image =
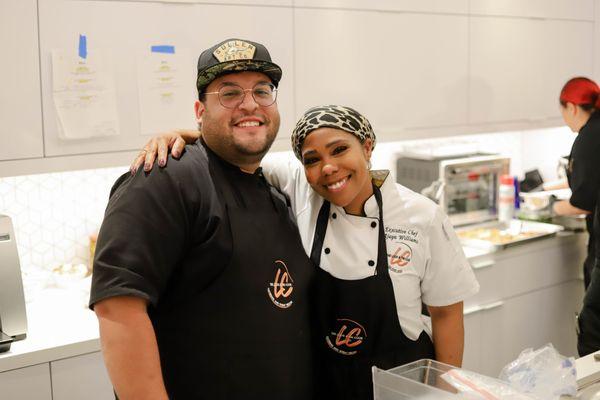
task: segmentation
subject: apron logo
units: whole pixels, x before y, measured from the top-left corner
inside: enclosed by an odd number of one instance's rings
[[[358,353],[359,347],[364,341],[367,336],[366,331],[362,325],[350,319],[337,319],[338,324],[337,329],[331,331],[329,335],[326,336],[326,343],[332,350],[340,354],[347,355],[354,355]]]
[[[405,267],[407,265],[411,262],[412,255],[412,251],[411,247],[401,241],[398,246],[393,255],[390,256],[389,269],[395,272],[401,272],[401,268]]]
[[[284,262],[280,260],[275,261],[276,269],[274,281],[269,283],[267,290],[270,299],[278,308],[288,308],[293,304],[293,300],[290,297],[293,291],[293,280]]]

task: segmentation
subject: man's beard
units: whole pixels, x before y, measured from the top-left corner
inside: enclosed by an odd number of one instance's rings
[[[212,119],[208,112],[203,118],[202,129],[202,135],[210,148],[223,158],[235,164],[238,162],[260,162],[262,158],[268,151],[272,145],[277,135],[280,124],[280,119],[278,114],[271,119],[265,118],[265,125],[267,125],[265,135],[260,138],[262,142],[256,143],[252,139],[247,143],[238,141],[233,132],[233,127],[228,124],[224,126],[218,121]]]
[[[236,149],[239,154],[250,157],[255,156],[262,156],[268,152],[274,141],[276,137],[276,132],[272,132],[272,129],[269,129],[266,136],[264,138],[264,142],[259,146],[251,146],[255,148],[251,148],[247,145],[243,143],[237,142],[235,137],[230,137],[231,141],[230,145]]]

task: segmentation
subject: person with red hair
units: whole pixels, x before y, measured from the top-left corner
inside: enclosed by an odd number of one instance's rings
[[[600,111],[600,89],[594,81],[583,77],[577,77],[568,81],[561,90],[560,99],[562,117],[569,128],[578,134],[573,144],[569,160],[567,175],[572,194],[569,200],[556,202],[553,207],[556,214],[563,215],[586,214],[586,225],[590,236],[588,244],[588,255],[584,264],[584,282],[586,289],[583,306],[578,319],[578,352],[581,357],[600,349],[600,266],[599,262],[600,250],[600,216],[598,210],[600,190]]]
[[[593,222],[600,185],[600,113],[596,112],[600,107],[600,89],[594,81],[583,77],[571,78],[564,86],[559,98],[562,117],[568,127],[574,132],[578,133],[571,150],[567,171],[568,185],[572,190],[572,194],[569,200],[559,201],[554,204],[554,212],[559,215],[569,215],[586,214],[586,224],[590,237],[588,244],[588,255],[584,263],[584,283],[586,290],[591,280],[591,274],[595,259],[595,243],[597,239],[593,229]]]

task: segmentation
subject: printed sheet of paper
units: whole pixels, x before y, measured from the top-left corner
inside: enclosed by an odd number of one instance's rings
[[[53,97],[58,120],[59,134],[60,139],[81,139],[95,137],[118,135],[119,131],[115,87],[110,54],[106,51],[92,49],[85,52],[85,56],[72,51],[62,50],[53,50],[52,55]]]
[[[189,57],[189,51],[171,46],[153,46],[151,50],[138,56],[138,80],[140,111],[140,134],[145,135],[150,135],[179,128],[186,128],[193,129],[196,125],[193,106],[196,99],[195,90],[195,65],[193,59]]]

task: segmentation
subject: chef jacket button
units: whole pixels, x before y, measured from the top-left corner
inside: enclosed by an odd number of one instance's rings
[[[337,214],[335,213],[333,213],[332,216],[333,219],[336,219],[337,218]]]
[[[375,264],[373,260],[369,260],[368,263],[369,266],[374,266]]]
[[[378,225],[377,224],[374,220],[372,223],[371,221],[371,227],[374,228]]]
[[[325,254],[329,254],[330,253],[330,249],[329,248],[325,248],[324,250]]]

